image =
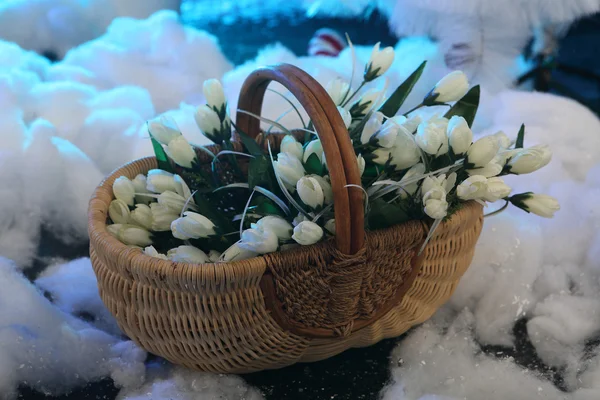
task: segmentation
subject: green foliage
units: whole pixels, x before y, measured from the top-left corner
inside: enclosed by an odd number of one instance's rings
[[[157,162],[158,169],[161,169],[165,171],[173,173],[173,169],[168,157],[164,149],[160,143],[151,136],[151,140],[153,148]]]
[[[411,219],[408,213],[402,206],[397,203],[387,203],[382,197],[371,202],[370,203],[370,211],[368,214],[368,221],[369,229],[373,230],[385,228],[408,221]]]
[[[304,163],[304,167],[307,173],[310,174],[322,175],[324,167],[320,159],[317,155],[318,154],[313,153],[308,157],[306,162]]]
[[[525,126],[526,125],[522,124],[519,130],[516,141],[515,146],[515,148],[523,148],[524,144]]]
[[[426,61],[424,61],[394,92],[380,108],[379,111],[389,118],[393,117],[399,110],[421,76],[426,65]]]
[[[444,117],[449,118],[456,115],[461,116],[466,120],[467,124],[471,127],[475,118],[479,104],[480,98],[480,88],[478,84],[472,88],[458,101],[447,111]]]
[[[248,168],[248,180],[249,188],[252,189],[256,186],[261,186],[268,187],[272,186],[270,176],[271,178],[271,164],[267,157],[263,155],[254,158],[250,160]]]

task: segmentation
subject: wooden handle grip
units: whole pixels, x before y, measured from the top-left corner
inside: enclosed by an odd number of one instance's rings
[[[243,84],[238,101],[238,108],[260,116],[264,97],[268,84],[272,81],[276,81],[288,89],[298,100],[309,116],[321,141],[327,161],[335,203],[336,243],[338,250],[345,254],[354,254],[364,246],[364,220],[363,191],[357,187],[348,187],[347,185],[361,185],[360,175],[355,153],[348,134],[340,114],[324,88],[307,73],[287,63],[274,66],[261,68],[250,74]],[[260,134],[260,120],[244,113],[237,113],[237,126],[241,131],[254,138]]]

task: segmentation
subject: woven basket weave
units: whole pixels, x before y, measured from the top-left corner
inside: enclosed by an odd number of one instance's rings
[[[337,230],[335,240],[231,263],[196,265],[166,261],[145,256],[140,249],[124,245],[106,231],[108,207],[113,198],[112,183],[120,176],[134,177],[156,167],[155,158],[137,160],[118,169],[101,183],[90,202],[89,215],[90,255],[97,278],[101,297],[125,333],[142,347],[175,363],[204,371],[242,373],[282,367],[298,362],[316,361],[330,357],[352,347],[369,346],[383,339],[400,335],[411,327],[428,319],[451,295],[459,280],[470,264],[482,224],[482,208],[476,202],[467,203],[448,220],[440,225],[421,256],[415,257],[430,228],[422,221],[412,221],[386,229],[364,233],[362,191],[347,184],[361,184],[353,149],[339,114],[323,88],[309,76],[295,67],[280,65],[256,70],[246,81],[240,95],[239,108],[259,115],[267,85],[272,79],[282,83],[296,96],[311,118],[323,144],[333,187]],[[240,113],[237,120],[237,127],[255,138],[259,133],[259,121]],[[281,135],[269,135],[268,140],[277,149]],[[211,158],[198,151],[199,163],[210,163]],[[211,146],[209,150],[218,153],[218,146]]]

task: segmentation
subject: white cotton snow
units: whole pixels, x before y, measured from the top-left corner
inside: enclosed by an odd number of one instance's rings
[[[146,353],[127,342],[121,342],[116,338],[85,323],[57,309],[32,285],[16,270],[16,266],[6,259],[0,257],[0,281],[2,288],[0,294],[0,399],[7,400],[16,398],[15,388],[22,383],[48,394],[61,394],[72,388],[114,373],[120,385],[140,385],[143,381],[143,363]]]
[[[148,89],[157,112],[163,112],[176,107],[183,101],[193,104],[199,104],[203,98],[202,93],[202,85],[205,80],[212,78],[219,78],[232,67],[221,51],[215,38],[206,32],[182,25],[179,21],[176,13],[171,11],[161,11],[144,20],[137,20],[130,18],[116,18],[105,34],[70,51],[63,61],[63,65],[80,67],[91,72],[94,78],[94,86],[101,89],[111,88],[120,85],[135,85]]]
[[[181,0],[129,0],[125,1],[117,0],[12,0],[3,2],[0,6],[0,38],[18,43],[21,47],[43,53],[52,53],[61,59],[70,48],[100,36],[115,17],[126,16],[137,18],[146,18],[156,11],[162,9],[178,10]]]

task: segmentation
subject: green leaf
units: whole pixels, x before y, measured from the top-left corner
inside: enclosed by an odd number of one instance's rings
[[[269,186],[269,176],[270,178],[269,169],[271,168],[271,164],[267,157],[263,155],[264,156],[258,156],[250,160],[248,170],[248,180],[249,188],[252,189],[256,186]]]
[[[459,101],[457,101],[444,116],[446,118],[450,118],[455,115],[462,116],[466,121],[471,128],[479,105],[480,95],[480,89],[479,85],[472,87]]]
[[[515,146],[515,148],[523,148],[524,144],[525,125],[523,124],[522,124],[519,130],[516,141]]]
[[[157,162],[158,168],[168,172],[173,173],[173,170],[171,164],[165,151],[161,144],[151,136],[151,140]]]
[[[388,204],[383,198],[379,198],[370,203],[370,211],[368,214],[369,229],[373,230],[385,228],[405,222],[411,219],[403,208],[396,204]]]
[[[199,213],[205,216],[211,220],[220,230],[224,232],[228,232],[235,231],[237,228],[233,226],[232,222],[214,207],[213,202],[209,201],[206,196],[200,193],[196,193],[193,197],[194,197],[194,201],[200,210]]]
[[[319,157],[314,153],[312,153],[304,164],[305,169],[308,174],[312,174],[321,175],[323,172],[323,166]]]
[[[255,140],[243,132],[242,132],[238,130],[237,133],[239,135],[242,142],[245,147],[250,154],[258,157],[264,155],[264,153],[262,149]]]
[[[419,67],[401,84],[380,108],[379,111],[389,118],[393,117],[398,111],[410,93],[421,76],[426,65],[426,61],[423,61]]]
[[[266,197],[258,196],[256,200],[257,205],[253,208],[253,212],[257,213],[264,216],[271,215],[285,216],[285,213],[276,205],[272,201]]]

